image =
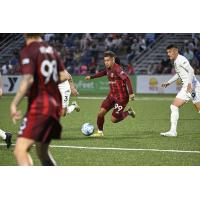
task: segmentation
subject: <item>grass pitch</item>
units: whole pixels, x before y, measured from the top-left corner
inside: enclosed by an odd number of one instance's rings
[[[180,117],[178,125],[178,137],[174,138],[162,137],[158,134],[163,131],[168,131],[170,124],[169,122],[170,112],[169,106],[174,96],[158,96],[146,95],[137,97],[136,101],[130,102],[128,106],[132,106],[136,112],[137,115],[135,119],[129,118],[117,124],[113,124],[110,120],[111,116],[111,112],[107,113],[104,129],[105,138],[93,138],[84,136],[80,130],[82,123],[89,122],[96,126],[96,116],[100,106],[102,99],[95,98],[81,99],[77,99],[81,109],[80,113],[73,112],[70,116],[60,119],[63,127],[62,140],[56,141],[51,141],[53,146],[50,149],[58,165],[65,166],[141,166],[200,166],[200,117],[191,102],[188,103],[180,109]],[[20,123],[13,125],[9,115],[9,106],[13,96],[5,96],[0,99],[0,128],[13,133],[13,143],[15,143],[18,129]],[[13,146],[9,149],[2,145],[5,143],[0,138],[0,166],[12,166],[17,164],[13,156]],[[41,165],[35,154],[35,149],[33,146],[31,153],[35,165]],[[26,99],[21,104],[21,108],[25,113],[26,105]]]

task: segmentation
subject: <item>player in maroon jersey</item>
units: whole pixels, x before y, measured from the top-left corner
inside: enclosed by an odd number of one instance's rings
[[[121,69],[120,65],[116,64],[115,61],[115,54],[111,51],[106,51],[104,54],[104,63],[106,67],[104,70],[92,76],[86,76],[85,79],[88,80],[101,77],[107,75],[109,83],[110,89],[110,91],[107,97],[102,103],[99,113],[98,112],[97,123],[98,131],[91,135],[95,137],[99,137],[103,136],[104,117],[108,111],[114,108],[112,115],[111,120],[113,123],[117,123],[123,120],[128,116],[135,117],[135,113],[132,108],[130,108],[126,111],[124,113],[124,110],[129,101],[130,100],[134,100],[134,95],[131,82],[127,74]]]
[[[19,136],[17,139],[14,154],[19,165],[32,165],[33,163],[29,153],[31,147],[35,142],[37,154],[42,165],[50,166],[56,164],[48,149],[51,139],[59,139],[61,135],[61,130],[62,128],[59,122],[62,108],[61,103],[61,96],[58,87],[58,83],[68,80],[71,81],[71,76],[68,72],[64,70],[64,66],[57,53],[52,47],[42,41],[40,34],[35,33],[25,34],[26,45],[20,55],[20,63],[23,76],[18,90],[10,106],[11,116],[14,123],[21,118],[21,113],[16,109],[26,93],[28,97],[28,107],[27,112],[24,117],[19,132]],[[77,95],[77,91],[71,82],[72,94]]]

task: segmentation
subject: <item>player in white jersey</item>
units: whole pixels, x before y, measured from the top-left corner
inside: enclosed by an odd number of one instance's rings
[[[179,54],[178,49],[175,45],[171,45],[167,47],[167,54],[170,60],[174,62],[174,65],[176,73],[167,83],[163,83],[161,86],[166,88],[168,86],[174,82],[179,78],[182,82],[182,87],[176,97],[173,101],[170,107],[171,111],[171,127],[169,131],[168,132],[160,133],[163,136],[177,136],[177,124],[179,117],[179,108],[190,100],[192,100],[192,101],[196,108],[199,114],[200,114],[200,84],[198,80],[196,78],[194,74],[194,71],[189,62],[185,57]]]
[[[7,146],[8,149],[12,143],[11,142],[12,134],[8,132],[6,132],[1,129],[0,130],[0,137],[2,137],[2,139],[6,142]],[[3,86],[2,82],[1,73],[0,74],[0,98],[3,94]]]
[[[71,90],[70,85],[68,81],[66,81],[64,82],[59,84],[58,87],[62,97],[62,116],[67,116],[65,115],[69,114],[74,111],[74,110],[78,112],[80,111],[80,107],[78,105],[76,101],[73,101],[71,105],[69,105],[69,101],[71,93]]]

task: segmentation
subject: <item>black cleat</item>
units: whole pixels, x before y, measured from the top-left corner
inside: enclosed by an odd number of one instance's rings
[[[135,118],[136,116],[136,115],[135,111],[131,108],[129,108],[128,111],[129,116],[132,116],[130,117]]]
[[[7,149],[8,148],[10,147],[12,143],[11,138],[12,140],[12,134],[8,132],[4,133],[6,134],[6,139],[4,140],[7,145]]]

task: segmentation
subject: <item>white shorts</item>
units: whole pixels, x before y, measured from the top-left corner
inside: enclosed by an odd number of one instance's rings
[[[61,94],[62,100],[62,108],[67,108],[69,105],[69,101],[71,93],[71,90],[69,85],[68,82],[66,82],[59,84],[59,85],[58,87]]]
[[[192,100],[193,104],[195,104],[199,102],[200,102],[200,87],[195,87],[193,90],[192,94],[191,94],[187,92],[187,88],[185,87],[183,87],[179,92],[176,97],[177,98],[181,99],[187,102],[187,101]]]

